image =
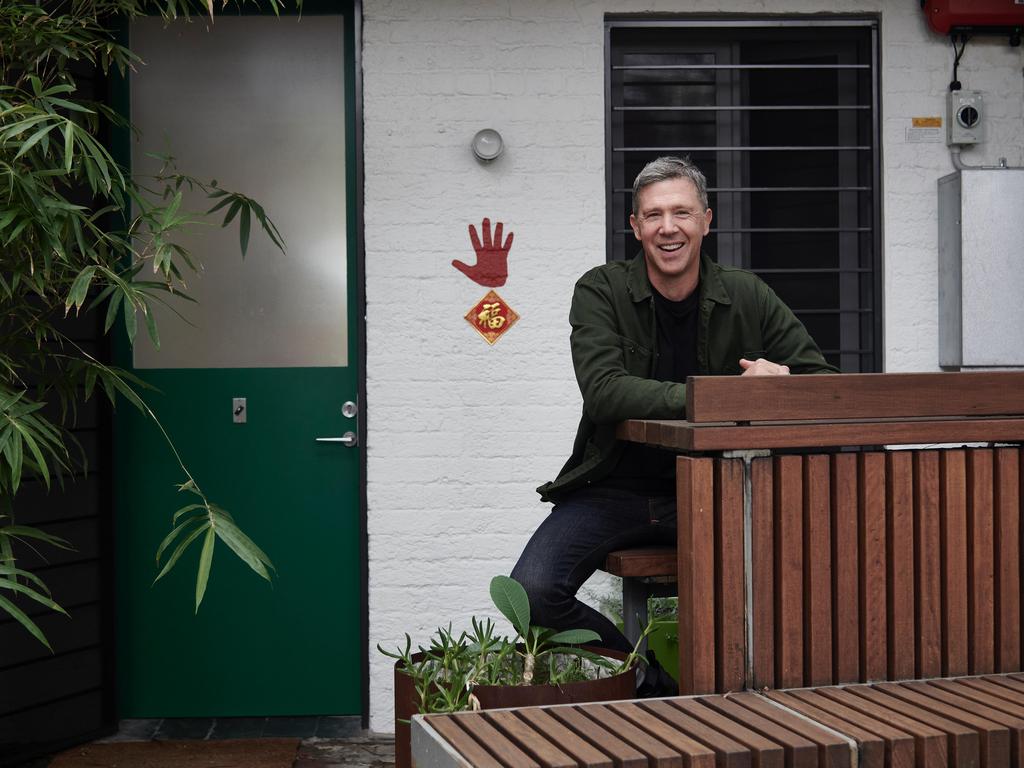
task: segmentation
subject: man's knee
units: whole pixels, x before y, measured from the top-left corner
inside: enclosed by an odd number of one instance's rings
[[[523,586],[529,600],[531,611],[531,623],[543,626],[551,626],[562,614],[571,609],[574,596],[568,588],[560,585],[548,574],[532,571],[517,565],[510,576]]]

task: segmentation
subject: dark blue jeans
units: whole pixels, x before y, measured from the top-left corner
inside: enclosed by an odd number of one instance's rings
[[[529,595],[532,624],[561,630],[581,628],[597,631],[605,647],[628,652],[633,648],[622,633],[602,614],[576,599],[578,589],[604,562],[607,554],[613,550],[651,544],[676,545],[676,499],[671,496],[647,496],[624,490],[609,488],[586,488],[575,492],[556,505],[532,536],[510,575],[523,585]]]

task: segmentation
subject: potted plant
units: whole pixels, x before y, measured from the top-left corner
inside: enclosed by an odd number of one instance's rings
[[[395,659],[395,732],[396,768],[410,768],[410,719],[413,714],[633,698],[636,685],[635,666],[640,656],[587,646],[600,639],[596,631],[580,629],[560,631],[531,625],[528,596],[520,584],[507,576],[495,576],[490,583],[490,594],[496,608],[513,625],[516,637],[497,636],[492,620],[471,618],[471,630],[456,635],[450,626],[437,629],[429,647],[413,652],[411,639],[407,634],[405,647],[390,652],[377,645],[380,653]]]

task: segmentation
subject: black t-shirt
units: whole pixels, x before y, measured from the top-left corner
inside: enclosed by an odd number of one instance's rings
[[[689,296],[680,301],[673,301],[662,296],[652,287],[657,330],[654,370],[651,377],[656,380],[685,383],[686,377],[697,373],[697,348],[699,291],[695,289]],[[674,454],[666,450],[631,442],[626,444],[618,464],[601,485],[652,494],[674,495]]]

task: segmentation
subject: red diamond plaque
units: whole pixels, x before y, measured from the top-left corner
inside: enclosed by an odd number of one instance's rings
[[[495,291],[491,290],[466,314],[465,318],[489,344],[494,344],[520,317]]]

